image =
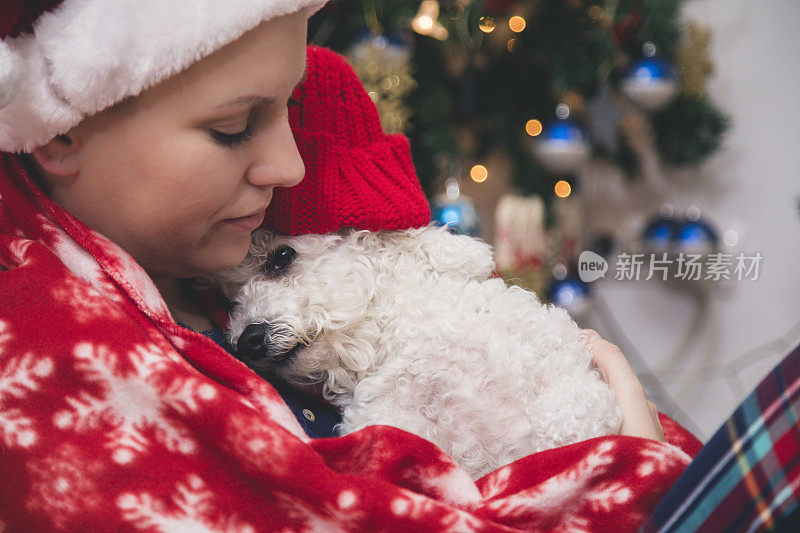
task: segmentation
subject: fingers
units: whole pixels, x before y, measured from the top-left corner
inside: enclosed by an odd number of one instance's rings
[[[587,334],[587,349],[592,357],[592,361],[600,372],[603,378],[616,393],[640,397],[644,397],[644,391],[639,381],[620,348],[606,340],[602,339],[595,330],[585,330]]]
[[[592,357],[592,361],[615,394],[615,399],[622,412],[623,420],[620,430],[621,435],[637,436],[664,441],[663,430],[659,421],[657,407],[650,401],[646,397],[642,386],[619,347],[601,338],[595,330],[583,330],[587,349]]]

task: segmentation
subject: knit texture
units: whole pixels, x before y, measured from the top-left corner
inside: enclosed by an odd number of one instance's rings
[[[344,227],[350,227],[375,231],[383,229],[394,230],[425,226],[430,220],[429,206],[417,178],[412,162],[407,138],[399,134],[387,135],[382,131],[377,110],[353,70],[342,57],[327,49],[309,46],[306,81],[292,95],[301,104],[290,109],[290,121],[306,170],[305,179],[298,185],[289,189],[276,189],[263,226],[290,235],[332,232]]]

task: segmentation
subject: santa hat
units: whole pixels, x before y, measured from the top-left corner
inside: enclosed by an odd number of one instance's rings
[[[327,49],[309,46],[307,56],[306,80],[292,96],[301,104],[290,108],[290,122],[306,171],[303,182],[291,188],[276,188],[263,225],[288,235],[331,232],[346,227],[370,230],[396,230],[428,225],[430,218],[430,209],[413,167],[408,140],[401,134],[386,134],[382,131],[377,108],[352,69],[342,57]]]
[[[237,0],[233,2],[214,0],[0,0],[0,151],[14,152],[29,151],[68,131],[82,120],[183,70],[199,59],[210,54],[268,19],[302,10],[310,16],[328,0]]]

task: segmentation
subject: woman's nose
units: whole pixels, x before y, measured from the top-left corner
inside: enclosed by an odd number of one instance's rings
[[[248,170],[247,177],[248,181],[254,185],[260,186],[275,185],[273,186],[291,187],[301,182],[305,173],[305,168],[287,119],[268,134],[263,136],[260,142],[253,143],[254,157],[253,163]]]

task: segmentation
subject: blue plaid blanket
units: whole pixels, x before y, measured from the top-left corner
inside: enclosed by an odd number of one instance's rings
[[[800,346],[798,346],[772,371],[744,401],[701,450],[660,503],[655,512],[641,528],[640,532],[723,532],[785,531],[800,532],[800,506],[797,499],[800,491]]]

